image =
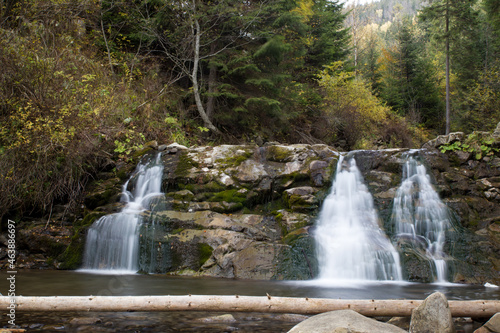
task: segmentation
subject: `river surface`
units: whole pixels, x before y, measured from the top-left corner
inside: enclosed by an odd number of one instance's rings
[[[452,300],[500,299],[500,289],[481,286],[448,284],[389,283],[357,283],[353,281],[342,284],[325,281],[265,281],[149,275],[104,275],[73,271],[29,270],[20,270],[16,275],[16,295],[32,296],[139,295],[222,295],[275,296],[347,299],[423,299],[435,291],[440,291]],[[233,313],[234,322],[224,317],[218,317],[222,313],[180,312],[149,313],[141,312],[113,313],[25,313],[17,312],[16,323],[29,331],[52,332],[236,332],[286,332],[304,317],[298,316],[252,313]],[[5,295],[8,289],[7,272],[0,272],[0,293]],[[7,321],[3,310],[1,327],[6,327]],[[97,322],[93,324],[85,324],[82,318]]]

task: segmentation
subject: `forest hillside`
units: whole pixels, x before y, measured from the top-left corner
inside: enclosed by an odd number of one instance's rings
[[[77,207],[86,184],[111,165],[133,161],[152,140],[162,143],[173,142],[188,146],[227,143],[324,143],[342,150],[400,147],[416,147],[439,134],[454,131],[492,130],[500,119],[500,3],[496,0],[384,0],[370,4],[345,8],[341,2],[324,0],[175,1],[151,0],[0,0],[0,218],[50,212],[54,204],[67,203]]]

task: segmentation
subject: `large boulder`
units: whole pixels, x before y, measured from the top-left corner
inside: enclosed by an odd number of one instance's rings
[[[436,333],[454,333],[455,329],[450,309],[446,298],[441,292],[435,292],[429,296],[416,308],[412,311],[410,327],[409,333],[427,333],[431,332]]]
[[[339,310],[324,313],[311,317],[305,320],[292,328],[288,333],[373,333],[402,333],[407,331],[390,324],[380,322],[374,319],[365,317],[352,310]]]
[[[496,333],[500,332],[500,313],[496,313],[493,317],[480,328],[473,332],[476,333]]]

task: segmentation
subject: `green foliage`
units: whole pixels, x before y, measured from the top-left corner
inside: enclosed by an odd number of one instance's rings
[[[484,157],[488,156],[492,156],[500,151],[495,145],[495,140],[490,136],[486,136],[481,133],[473,132],[467,136],[464,142],[458,141],[453,142],[448,144],[442,145],[439,148],[442,153],[457,151],[462,151],[471,153],[477,161]]]
[[[429,128],[442,129],[444,106],[439,94],[438,77],[425,48],[422,33],[415,24],[405,19],[401,24],[396,34],[394,47],[384,52],[384,68],[382,76],[381,98],[400,115],[406,117],[413,125],[424,124]]]
[[[351,149],[359,147],[363,139],[367,139],[374,134],[374,129],[381,127],[389,112],[388,108],[382,105],[380,101],[373,95],[365,82],[358,78],[354,78],[354,73],[344,70],[342,62],[336,62],[329,66],[319,74],[319,85],[324,89],[328,103],[326,110],[330,124],[337,132],[336,134],[344,138]]]
[[[58,203],[71,203],[76,206],[88,180],[105,164],[111,153],[115,150],[114,158],[127,158],[150,137],[160,140],[166,140],[170,134],[183,133],[181,126],[164,126],[162,113],[158,113],[160,102],[164,103],[165,97],[149,100],[160,90],[157,81],[151,80],[155,74],[146,67],[124,63],[113,69],[122,68],[114,74],[99,55],[95,56],[93,46],[101,32],[91,21],[100,10],[92,0],[67,1],[37,0],[24,3],[23,7],[13,7],[10,13],[19,21],[14,25],[8,20],[0,24],[0,61],[2,68],[0,75],[0,144],[2,157],[0,161],[0,216],[7,212],[43,211]]]

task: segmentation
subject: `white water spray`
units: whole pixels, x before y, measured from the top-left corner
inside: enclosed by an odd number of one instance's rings
[[[379,226],[378,216],[373,203],[373,198],[364,184],[362,176],[356,165],[355,158],[347,159],[341,156],[338,162],[336,174],[331,191],[325,200],[320,213],[315,235],[317,246],[320,279],[340,281],[345,280],[396,280],[402,280],[401,269],[399,263],[399,255]]]
[[[425,254],[434,264],[436,276],[436,282],[447,282],[446,275],[447,268],[445,259],[446,255],[443,249],[445,241],[445,231],[451,226],[448,211],[446,207],[437,194],[433,187],[424,165],[412,156],[409,156],[404,164],[403,175],[403,181],[397,192],[394,202],[393,211],[393,221],[396,228],[396,237],[410,239],[425,245]]]
[[[92,224],[87,233],[82,270],[95,270],[103,273],[107,271],[112,272],[135,273],[138,269],[139,241],[138,229],[142,222],[141,213],[148,209],[153,199],[161,194],[161,186],[163,171],[163,166],[161,162],[161,154],[158,154],[155,160],[139,164],[131,178],[123,185],[122,198],[126,205],[121,212],[104,216]],[[131,193],[127,188],[131,180],[135,185]]]

